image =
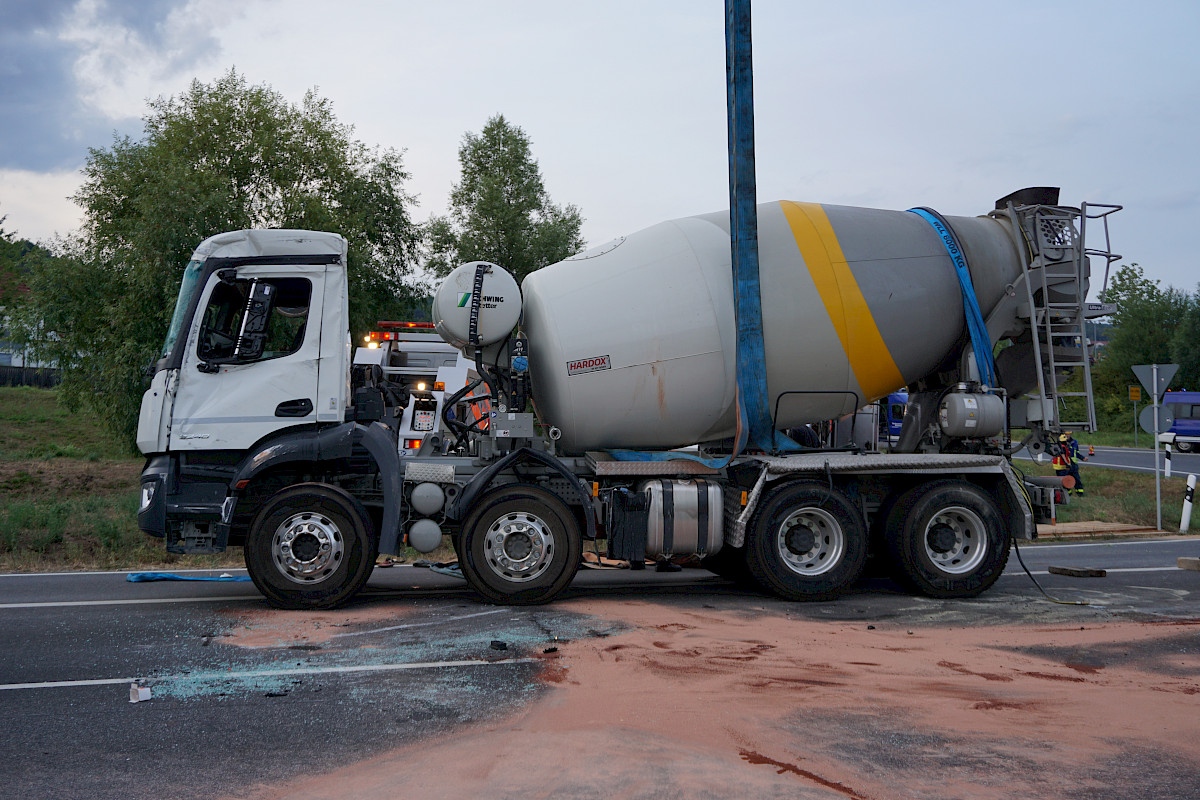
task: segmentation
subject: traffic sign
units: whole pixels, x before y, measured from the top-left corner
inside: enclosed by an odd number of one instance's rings
[[[1136,403],[1141,402],[1141,387],[1137,385],[1129,385],[1128,389],[1129,401]]]
[[[1160,364],[1158,365],[1137,365],[1130,367],[1142,385],[1152,397],[1161,398],[1179,368],[1179,364]],[[1154,374],[1155,366],[1157,367],[1157,387],[1154,386]]]
[[[1154,430],[1155,406],[1146,406],[1139,415],[1139,423],[1143,431],[1153,434],[1168,432],[1174,423],[1174,415],[1169,406],[1157,406],[1158,416],[1158,431]]]

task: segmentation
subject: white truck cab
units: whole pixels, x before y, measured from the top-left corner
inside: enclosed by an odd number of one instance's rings
[[[149,390],[144,394],[136,445],[147,455],[171,451],[244,450],[273,433],[297,426],[343,421],[347,403],[349,346],[347,333],[346,241],[337,234],[290,230],[249,230],[220,234],[201,243],[187,266],[170,328]]]

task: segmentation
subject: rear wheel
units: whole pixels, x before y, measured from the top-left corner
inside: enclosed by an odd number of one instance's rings
[[[244,551],[247,568],[254,583],[272,605],[287,609],[332,608],[344,603],[365,584],[373,569],[376,545],[365,510],[355,499],[337,487],[318,483],[307,483],[284,489],[267,501],[254,519]]]
[[[1187,453],[1191,452],[1194,448],[1194,444],[1190,442],[1175,441],[1175,447],[1178,452]]]
[[[823,600],[835,597],[860,576],[865,563],[867,547],[867,531],[862,516],[853,503],[842,491],[817,482],[796,482],[779,487],[768,495],[752,520],[747,533],[746,561],[752,575],[764,587],[786,598],[796,600]]]
[[[522,484],[497,487],[482,496],[464,523],[457,547],[464,576],[473,588],[492,603],[512,605],[528,605],[548,602],[570,583],[577,571],[582,554],[582,540],[574,517],[567,506],[556,496],[538,487]]]
[[[932,597],[945,598],[973,597],[990,587],[1000,576],[1008,560],[1011,536],[995,502],[979,487],[963,481],[941,481],[914,488],[898,498],[888,518],[887,542],[897,580],[909,588]]]

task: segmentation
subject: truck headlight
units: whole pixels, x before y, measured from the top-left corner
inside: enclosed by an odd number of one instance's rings
[[[152,503],[158,486],[158,481],[143,483],[141,489],[141,499],[139,513],[146,511]]]

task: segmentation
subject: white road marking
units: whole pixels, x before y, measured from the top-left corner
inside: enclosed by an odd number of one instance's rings
[[[510,608],[498,608],[455,617],[439,619],[426,622],[403,624],[367,630],[335,634],[329,638],[340,638],[358,636],[404,629],[437,625],[444,625],[458,621],[513,610]]]
[[[179,570],[175,569],[130,569],[114,571],[91,571],[36,573],[0,573],[0,578],[76,576],[107,575],[125,575],[131,573],[151,571],[167,571],[178,574],[191,573],[227,573],[246,572],[245,568],[230,568],[192,569]]]
[[[1031,551],[1039,551],[1047,549],[1065,548],[1100,547],[1110,547],[1131,545],[1174,544],[1187,541],[1198,541],[1193,537],[1181,537],[1177,535],[1171,535],[1170,538],[1146,539],[1123,541],[1090,542],[1055,544],[1025,544],[1019,545],[1027,548]],[[1113,535],[1120,535],[1119,531]]]
[[[111,685],[136,682],[145,682],[153,685],[162,681],[203,679],[209,677],[215,680],[318,674],[337,674],[447,668],[528,663],[535,662],[535,658],[514,658],[490,661],[480,660],[397,663],[388,664],[294,668],[232,672],[216,672],[209,675],[197,674],[157,677],[135,677],[27,683],[0,684],[0,691],[11,690],[57,688],[84,686]]]
[[[218,602],[260,599],[259,595],[246,594],[248,595],[186,598],[159,598],[71,601],[58,601],[0,604],[0,610],[5,609],[100,606],[150,604],[185,603]]]

